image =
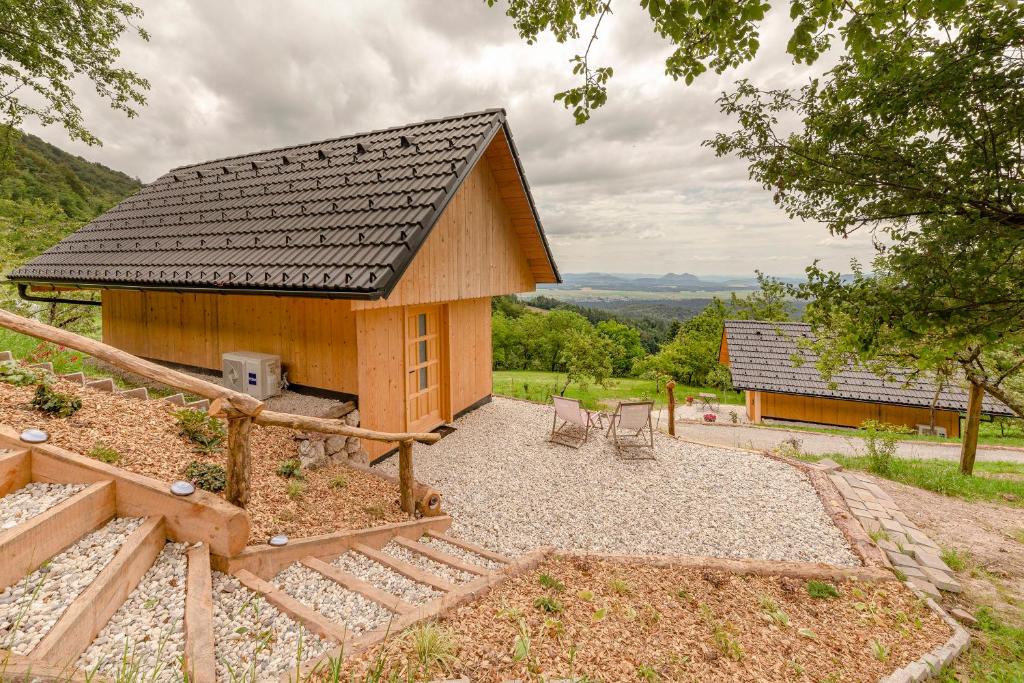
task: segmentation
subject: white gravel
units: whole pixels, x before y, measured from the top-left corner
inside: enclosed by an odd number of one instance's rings
[[[379,589],[401,598],[411,604],[420,605],[442,597],[442,593],[426,585],[414,581],[398,573],[386,566],[376,562],[357,552],[349,551],[336,558],[331,564],[369,583]]]
[[[348,590],[320,574],[298,563],[294,563],[276,575],[272,583],[297,600],[319,612],[334,622],[345,625],[348,633],[358,635],[388,623],[393,619],[394,613],[358,594]]]
[[[436,550],[456,557],[466,562],[488,570],[500,570],[504,565],[452,544],[441,539],[437,539],[429,536],[424,536],[419,539],[419,542]]]
[[[552,407],[496,397],[492,402],[458,419],[455,431],[432,446],[416,445],[414,461],[416,479],[436,488],[444,495],[444,507],[454,518],[452,534],[511,556],[542,546],[625,554],[689,555],[822,562],[843,565],[859,564],[804,474],[786,464],[755,454],[682,442],[655,432],[656,460],[624,460],[616,457],[611,441],[599,432],[592,432],[589,443],[578,449],[549,443]],[[394,473],[398,465],[394,457],[379,467]]]
[[[0,594],[0,642],[17,654],[28,654],[45,636],[71,603],[84,591],[113,558],[123,543],[143,522],[142,518],[116,518],[101,528],[85,536],[79,541],[51,559],[37,570]]]
[[[476,578],[476,576],[430,559],[418,553],[413,552],[391,541],[381,551],[397,559],[402,560],[451,583],[459,584],[468,582]]]
[[[10,529],[47,510],[61,503],[87,487],[83,484],[77,484],[65,485],[33,482],[0,498],[0,531]]]
[[[117,680],[127,680],[133,671],[142,674],[141,678],[152,683],[181,680],[181,658],[184,652],[184,633],[183,628],[187,562],[185,554],[188,544],[168,543],[127,600],[118,610],[79,660],[76,666],[94,676],[110,676]]]
[[[301,635],[301,660],[306,661],[321,656],[332,647],[331,643],[310,632],[268,603],[259,595],[243,587],[235,577],[218,572],[212,572],[213,594],[215,654],[217,661],[217,678],[224,681],[233,680],[258,681],[270,680],[285,671],[295,669]]]

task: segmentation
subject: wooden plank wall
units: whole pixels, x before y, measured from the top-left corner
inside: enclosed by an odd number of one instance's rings
[[[535,280],[504,202],[500,196],[486,159],[481,159],[457,192],[389,298],[375,301],[353,301],[353,310],[443,302],[530,291],[535,289]]]
[[[891,424],[902,424],[916,430],[917,424],[929,424],[929,409],[913,407],[781,394],[766,392],[761,392],[761,413],[763,417],[833,425],[857,427],[865,421],[871,419]],[[959,437],[959,416],[957,412],[939,410],[936,414],[936,426],[945,427],[950,437]]]
[[[406,428],[405,345],[404,325],[406,309],[399,307],[372,310],[356,311],[355,316],[359,350],[358,363],[358,385],[364,389],[359,395],[360,421],[362,426],[381,431],[403,432]],[[396,444],[365,440],[363,444],[372,457],[376,457],[394,448]]]
[[[103,341],[138,356],[216,370],[221,370],[221,353],[232,351],[251,351],[277,354],[281,356],[291,382],[355,394],[359,389],[356,344],[356,320],[348,301],[293,297],[105,290],[103,294]]]
[[[492,390],[491,308],[489,297],[452,302],[448,307],[449,337],[450,397],[451,415],[455,414],[490,394]]]

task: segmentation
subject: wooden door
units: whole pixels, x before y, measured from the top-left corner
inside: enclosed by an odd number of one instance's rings
[[[443,423],[442,388],[443,383],[442,348],[442,318],[440,306],[407,308],[406,323],[406,364],[407,430],[412,431],[427,431]]]

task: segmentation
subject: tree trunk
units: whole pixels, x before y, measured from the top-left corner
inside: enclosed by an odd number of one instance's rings
[[[413,465],[412,459],[413,449],[413,441],[399,441],[399,476],[400,498],[401,509],[408,514],[414,514],[415,509]]]
[[[249,417],[241,416],[228,418],[228,445],[227,482],[225,496],[228,502],[244,508],[250,500],[251,462],[249,442],[249,436],[253,420]]]
[[[966,427],[962,439],[962,444],[960,462],[960,469],[963,474],[972,475],[976,455],[979,432],[982,401],[984,394],[984,387],[980,384],[971,381],[969,391],[966,423]]]

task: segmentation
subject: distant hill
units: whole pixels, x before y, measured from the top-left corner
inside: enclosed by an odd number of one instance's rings
[[[739,291],[757,289],[756,278],[737,278],[724,282],[714,279],[704,279],[690,273],[670,273],[662,275],[613,274],[596,272],[563,274],[563,283],[559,285],[542,285],[542,289],[580,289],[585,288],[608,291],[635,291],[654,292],[711,291],[734,290]]]
[[[30,134],[15,134],[9,145],[0,131],[0,238],[12,247],[14,259],[21,261],[36,255],[140,188],[142,183],[128,175],[68,153]]]

